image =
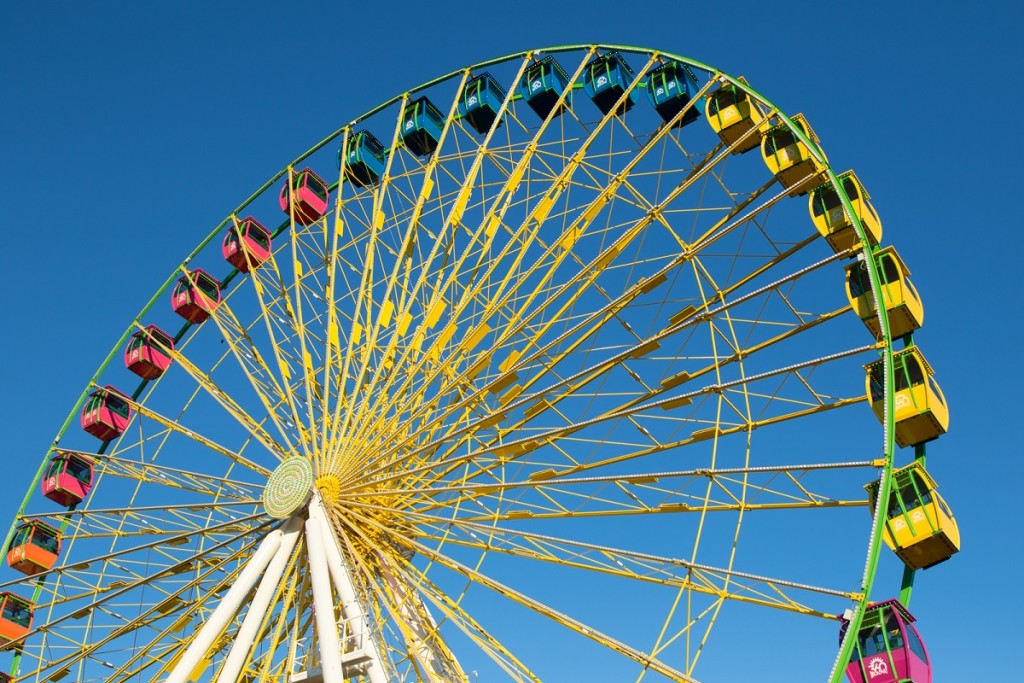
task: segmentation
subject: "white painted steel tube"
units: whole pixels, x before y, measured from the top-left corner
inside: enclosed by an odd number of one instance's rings
[[[165,683],[186,683],[188,678],[224,629],[238,611],[243,601],[279,548],[282,537],[282,531],[279,527],[267,535],[218,606],[193,639],[175,668],[167,679]]]
[[[336,590],[341,601],[344,617],[352,629],[357,642],[371,659],[371,663],[365,674],[370,683],[388,683],[377,646],[370,633],[366,632],[367,623],[361,604],[358,600],[347,566],[343,559],[335,537],[328,520],[324,516],[322,528],[329,570]]]
[[[333,598],[327,558],[324,547],[324,538],[322,527],[326,523],[320,503],[319,495],[315,493],[308,507],[309,517],[305,524],[307,549],[315,610],[316,626],[323,679],[323,683],[344,683],[341,656],[341,646],[338,627],[334,614]]]
[[[302,530],[302,518],[294,515],[282,527],[283,537],[279,548],[267,567],[256,593],[249,605],[245,617],[218,677],[217,683],[237,683],[250,652],[255,638],[272,600],[276,593],[282,576]]]

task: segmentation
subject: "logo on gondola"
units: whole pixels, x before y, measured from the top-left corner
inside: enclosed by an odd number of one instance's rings
[[[534,81],[531,85],[531,90],[536,90],[541,88],[543,83],[539,80],[536,81]]]
[[[913,512],[911,516],[912,521],[916,523],[921,522],[925,520],[925,515],[922,509],[918,509]]]
[[[476,95],[469,97],[468,104],[471,106],[475,105],[478,101]]]
[[[656,88],[655,93],[657,97],[662,97],[665,93],[665,88],[660,86]]]
[[[406,123],[405,127],[407,130],[413,127],[414,125],[414,121],[409,119]]]
[[[607,82],[607,77],[603,76],[599,76],[595,84],[599,87],[605,85],[608,81]]]
[[[899,531],[906,527],[906,522],[901,518],[896,518],[892,520],[892,526],[894,530]]]
[[[908,407],[910,404],[910,399],[908,396],[901,394],[896,395],[895,405],[897,409]]]
[[[885,660],[881,657],[876,657],[868,661],[868,669],[869,677],[872,678],[889,673],[888,666]]]

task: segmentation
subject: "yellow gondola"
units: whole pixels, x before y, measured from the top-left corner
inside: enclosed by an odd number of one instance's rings
[[[761,143],[762,156],[766,165],[780,183],[788,190],[791,197],[805,194],[824,181],[825,163],[824,153],[820,161],[816,158],[785,122],[772,126],[765,134]],[[803,131],[810,140],[817,144],[819,140],[801,113],[791,117],[792,122]]]
[[[875,257],[880,267],[881,287],[886,314],[892,338],[898,338],[913,332],[922,326],[924,319],[923,305],[920,296],[909,279],[910,272],[893,247],[889,246],[877,253]],[[882,332],[876,310],[876,300],[871,290],[865,261],[860,261],[847,267],[846,292],[852,307],[876,339],[882,339]]]
[[[937,492],[937,485],[919,461],[893,472],[893,485],[888,504],[883,511],[886,516],[883,537],[885,542],[909,568],[916,570],[928,568],[948,559],[960,549],[960,536],[957,524],[948,506]],[[877,500],[880,480],[866,485],[872,510]]]
[[[932,376],[934,372],[917,347],[911,347],[893,354],[895,389],[895,441],[902,447],[920,444],[937,438],[947,431],[949,419],[948,409],[940,389]],[[865,366],[867,391],[872,409],[879,421],[884,420],[883,361],[879,360]]]
[[[744,139],[732,150],[732,154],[744,153],[759,146],[764,135],[770,127],[770,122],[762,106],[744,91],[732,83],[726,83],[708,95],[705,110],[705,116],[711,127],[726,145],[732,145],[742,138]],[[747,83],[743,77],[738,77],[739,82]],[[758,132],[746,134],[756,128]]]
[[[809,198],[809,212],[816,227],[835,252],[841,252],[857,245],[859,240],[851,220],[844,210],[836,190],[831,182],[827,182],[813,189]],[[870,197],[853,171],[849,170],[837,177],[850,200],[854,213],[865,229],[870,247],[880,243],[882,235],[881,221],[869,201]]]

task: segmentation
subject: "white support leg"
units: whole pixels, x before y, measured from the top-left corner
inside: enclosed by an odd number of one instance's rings
[[[325,522],[318,494],[314,492],[313,498],[308,506],[309,517],[305,524],[306,538],[315,611],[316,627],[323,679],[323,683],[344,683],[341,655],[341,645],[337,623],[334,616],[333,597],[322,528]]]
[[[282,576],[294,549],[302,529],[302,519],[298,515],[289,519],[282,527],[283,535],[280,546],[270,563],[267,567],[256,593],[247,610],[245,617],[218,677],[217,683],[237,683],[253,645],[254,639],[276,593]]]
[[[321,529],[330,572],[335,588],[342,603],[343,614],[357,645],[369,659],[369,665],[364,672],[369,683],[388,683],[378,647],[369,631],[367,618],[357,597],[348,569],[337,544],[337,540],[325,515]]]
[[[224,629],[239,610],[243,600],[255,584],[279,548],[282,538],[282,530],[278,528],[268,534],[213,613],[197,634],[168,678],[165,683],[185,683]]]

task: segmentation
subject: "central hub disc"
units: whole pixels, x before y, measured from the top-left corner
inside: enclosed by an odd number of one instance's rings
[[[280,519],[291,517],[302,509],[309,501],[312,494],[314,481],[312,464],[303,457],[290,457],[282,462],[270,476],[263,492],[262,501],[266,512],[272,517]]]

